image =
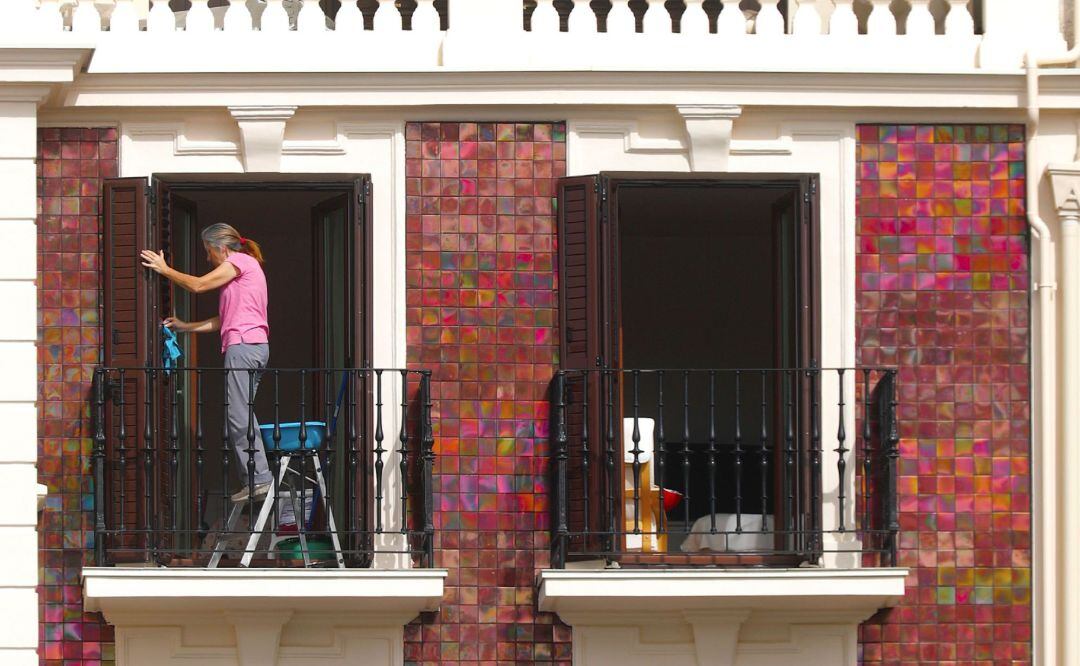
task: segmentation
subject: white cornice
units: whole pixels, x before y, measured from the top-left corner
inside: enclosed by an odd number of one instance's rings
[[[81,70],[93,53],[93,48],[89,46],[80,46],[66,45],[58,48],[35,48],[15,46],[0,46],[0,83],[64,83],[73,81],[77,72]]]
[[[775,106],[917,109],[921,108],[986,110],[1017,109],[1024,103],[1025,82],[1022,74],[995,74],[975,71],[949,74],[904,74],[824,72],[463,72],[441,71],[403,73],[149,74],[85,74],[68,89],[62,103],[69,107],[215,107],[264,105],[361,107],[534,106],[553,108],[576,106],[708,105]],[[1043,107],[1047,109],[1080,108],[1080,70],[1069,70],[1044,77]]]

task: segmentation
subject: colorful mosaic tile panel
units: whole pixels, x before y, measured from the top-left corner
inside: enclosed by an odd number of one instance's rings
[[[437,565],[451,570],[441,611],[406,628],[406,664],[570,664],[570,629],[550,615],[536,613],[534,598],[535,573],[548,565],[547,420],[546,390],[557,361],[555,258],[555,229],[552,200],[556,179],[565,173],[565,126],[561,124],[467,123],[409,123],[406,128],[407,172],[407,329],[409,365],[432,369],[437,453],[435,522]]]
[[[862,364],[898,366],[901,436],[899,482],[902,531],[899,565],[912,568],[906,599],[898,608],[881,613],[861,628],[860,651],[863,664],[1015,665],[1032,663],[1029,327],[1029,256],[1025,215],[1024,128],[1016,125],[865,126],[858,128],[858,330]]]
[[[92,559],[92,490],[89,463],[92,444],[88,418],[90,382],[100,352],[99,211],[102,178],[117,176],[118,146],[116,129],[41,129],[38,138],[38,228],[39,480],[49,488],[40,531],[40,664],[47,666],[87,666],[113,662],[113,631],[98,615],[84,612],[81,593],[80,569]]]

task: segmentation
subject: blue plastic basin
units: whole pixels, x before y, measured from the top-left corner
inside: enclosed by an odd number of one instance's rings
[[[275,424],[260,425],[260,430],[266,451],[297,451],[301,449],[300,438],[300,422],[280,423],[280,442],[275,444],[274,437]],[[306,425],[306,438],[303,448],[307,450],[319,449],[324,441],[326,433],[326,423],[317,421],[308,421]]]

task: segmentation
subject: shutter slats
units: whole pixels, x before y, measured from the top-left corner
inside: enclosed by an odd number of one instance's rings
[[[597,193],[597,177],[564,178],[559,184],[559,269],[561,333],[560,338],[561,364],[564,369],[594,369],[596,357],[603,356],[602,345],[601,253],[602,249]],[[582,376],[572,373],[567,377],[568,392],[573,397],[566,410],[568,431],[567,504],[568,525],[571,534],[570,553],[599,552],[603,546],[600,537],[585,537],[582,533],[603,531],[602,501],[601,411],[600,386],[594,373],[589,382],[588,454],[590,462],[590,479],[583,476],[585,413],[583,403]]]
[[[145,340],[149,307],[146,281],[140,278],[141,267],[137,259],[139,249],[152,246],[146,204],[146,180],[141,178],[128,179],[109,179],[104,182],[102,217],[104,236],[102,264],[104,283],[104,365],[111,367],[137,367],[147,365]],[[134,449],[138,444],[144,406],[145,382],[138,372],[127,374],[124,393],[128,467],[122,474],[118,466],[118,412],[115,407],[107,412],[108,452],[107,459],[113,463],[109,476],[111,502],[107,509],[114,523],[118,525],[118,514],[122,514],[125,526],[137,528],[143,519],[138,489]],[[139,546],[138,536],[129,536],[115,546],[127,548]],[[121,486],[125,500],[122,504],[119,500]]]

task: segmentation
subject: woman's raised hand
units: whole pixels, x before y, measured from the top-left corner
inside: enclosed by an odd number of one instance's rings
[[[163,320],[163,325],[168,328],[170,328],[178,332],[185,332],[189,331],[191,327],[189,323],[174,317],[168,317]]]
[[[151,250],[142,250],[141,255],[142,265],[160,274],[164,272],[168,267],[163,251],[155,252]]]

